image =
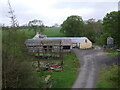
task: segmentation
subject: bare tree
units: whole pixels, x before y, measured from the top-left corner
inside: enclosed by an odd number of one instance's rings
[[[14,27],[18,27],[19,25],[16,17],[14,13],[14,10],[13,10],[9,0],[8,0],[9,10],[9,12],[8,12],[10,15],[9,19],[10,18],[11,19],[11,23],[12,25],[10,26]]]

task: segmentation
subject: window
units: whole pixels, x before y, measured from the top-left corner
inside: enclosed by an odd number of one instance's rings
[[[85,39],[86,44],[87,43],[87,39]]]
[[[63,46],[63,49],[70,49],[70,46]]]
[[[43,48],[46,52],[47,50],[47,46],[43,46]]]

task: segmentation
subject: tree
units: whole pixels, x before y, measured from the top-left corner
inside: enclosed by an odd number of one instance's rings
[[[44,30],[44,26],[41,20],[33,19],[35,20],[29,21],[28,25],[30,30],[33,30],[36,35],[37,32],[42,33]]]
[[[83,21],[81,17],[76,15],[73,15],[69,17],[68,16],[67,20],[65,20],[61,26],[62,26],[61,30],[59,31],[63,32],[66,36],[83,36],[83,32],[82,34],[83,30],[83,25],[84,25]]]
[[[24,44],[24,40],[25,40],[27,35],[23,32],[16,32],[17,34],[17,36],[15,40],[13,40],[13,32],[10,37],[9,36],[9,32],[5,30],[4,30],[2,34],[3,34],[2,37],[2,61],[3,59],[2,66],[2,87],[5,88],[30,88],[37,87],[37,85],[35,84],[37,84],[35,76],[31,73],[33,73],[33,69],[31,65],[30,64],[33,58],[33,56],[28,53]],[[11,38],[9,40],[8,37]]]
[[[15,16],[12,12],[10,15],[11,15],[11,22],[12,20],[11,29],[10,27],[9,30],[2,30],[2,88],[32,88],[36,87],[37,81],[36,83],[35,76],[33,74],[32,66],[30,64],[32,63],[30,62],[33,58],[32,55],[31,55],[28,53],[24,44],[24,42],[27,37],[27,36],[24,32],[18,31],[19,30],[15,27],[17,27],[16,23],[17,24],[15,20],[17,19],[13,18]],[[11,7],[9,0],[8,1],[9,7]],[[13,11],[12,9],[9,11]],[[5,28],[7,29],[9,28],[7,28]]]
[[[102,30],[102,21],[101,20],[95,21],[95,19],[91,18],[92,19],[87,19],[89,20],[85,21],[84,28],[84,36],[88,37],[92,42],[94,42],[98,41],[99,38],[101,34]]]
[[[12,23],[11,27],[18,27],[19,25],[16,17],[14,13],[14,10],[13,10],[9,0],[8,0],[9,10],[8,14],[9,13],[10,14],[9,18],[11,19],[11,25]]]
[[[119,41],[120,37],[120,34],[119,36],[120,32],[119,28],[120,24],[120,20],[119,22],[120,18],[120,11],[113,11],[111,12],[106,14],[106,15],[103,19],[103,30],[104,34],[107,33],[112,37],[113,37],[116,45],[119,46],[120,46],[120,39]]]

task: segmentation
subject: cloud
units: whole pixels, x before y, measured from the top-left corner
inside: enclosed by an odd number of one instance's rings
[[[12,7],[15,11],[15,14],[18,20],[21,25],[24,24],[29,23],[27,22],[33,19],[38,19],[42,20],[45,25],[53,25],[55,23],[61,24],[68,16],[73,15],[77,15],[82,16],[83,19],[95,18],[96,19],[102,19],[105,15],[105,14],[110,12],[114,10],[116,10],[117,12],[118,4],[117,2],[120,0],[10,0],[11,2]],[[0,13],[2,13],[2,15],[0,15],[0,20],[4,23],[8,25],[10,24],[10,19],[8,19],[9,14],[7,13],[9,10],[7,2],[7,0],[0,0]]]

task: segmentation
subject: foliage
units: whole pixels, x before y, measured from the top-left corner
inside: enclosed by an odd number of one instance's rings
[[[120,76],[119,71],[120,73],[120,69],[118,65],[111,65],[113,66],[108,66],[104,67],[102,71],[100,73],[99,78],[97,82],[97,86],[95,87],[100,88],[120,88],[119,84],[120,80],[119,78]]]
[[[101,34],[101,37],[100,35],[98,42],[97,40],[97,44],[102,45],[107,45],[107,37],[111,36],[110,35],[109,33],[103,33],[105,34]]]
[[[119,36],[120,31],[119,28],[120,24],[119,19],[120,21],[120,11],[112,11],[114,12],[107,13],[105,17],[103,19],[103,34],[109,33],[108,34],[112,37],[113,37],[116,45],[119,46],[120,46],[120,39],[119,41],[120,37],[120,34]]]
[[[98,41],[101,34],[102,25],[102,21],[101,20],[95,21],[96,20],[92,18],[90,19],[85,22],[83,23],[85,23],[84,26],[84,36],[86,36],[88,38],[94,43]]]
[[[62,26],[61,30],[59,31],[63,32],[66,36],[83,36],[83,32],[82,34],[83,30],[83,26],[84,24],[82,18],[79,16],[73,15],[69,17],[68,16],[67,20],[65,20],[61,26]]]
[[[32,55],[30,55],[27,51],[25,47],[24,42],[26,38],[26,37],[25,33],[17,31],[15,32],[12,30],[2,30],[2,58],[3,62],[2,67],[3,65],[2,76],[3,76],[2,79],[2,87],[5,88],[32,88],[37,87],[37,83],[36,76],[33,75],[33,72],[31,64],[30,64],[32,59],[33,59]]]
[[[28,25],[30,30],[33,30],[35,35],[37,32],[42,33],[44,30],[44,26],[41,20],[33,19],[35,20],[29,21]]]
[[[53,72],[47,71],[42,73],[40,72],[37,74],[41,77],[48,75],[51,75],[51,79],[52,78],[54,82],[52,88],[71,88],[77,76],[77,70],[79,66],[79,61],[76,56],[72,53],[68,53],[70,54],[64,54],[63,58],[64,62],[63,72]],[[44,86],[39,86],[42,87]]]
[[[37,86],[37,81],[34,75],[33,74],[32,65],[31,67],[30,61],[34,58],[28,53],[27,52],[27,51],[25,47],[24,42],[26,38],[26,34],[22,32],[19,32],[18,29],[19,28],[18,25],[17,19],[14,14],[14,9],[13,11],[10,3],[9,0],[8,1],[10,11],[8,12],[10,15],[11,23],[12,23],[11,27],[4,27],[2,31],[2,88],[33,88]]]

